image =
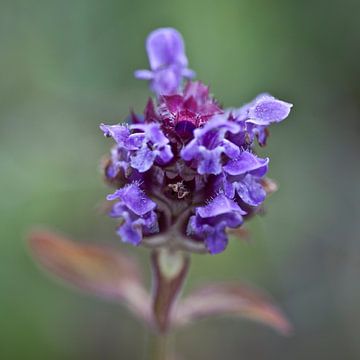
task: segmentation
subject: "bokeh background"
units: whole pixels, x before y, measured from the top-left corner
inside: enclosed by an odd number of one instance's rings
[[[141,258],[145,272],[149,271],[146,252],[121,245],[114,234],[115,223],[99,211],[104,198],[109,191],[102,182],[98,167],[100,157],[109,150],[110,142],[103,138],[97,126],[101,122],[115,123],[124,120],[131,106],[141,112],[149,94],[146,84],[132,78],[133,70],[148,67],[143,43],[147,33],[159,26],[173,26],[180,30],[185,39],[191,66],[225,106],[239,106],[265,90],[295,105],[289,120],[273,127],[267,150],[272,158],[270,176],[279,180],[280,191],[267,200],[267,215],[251,221],[252,242],[248,243],[235,240],[223,254],[215,256],[194,256],[187,289],[209,279],[239,279],[267,289],[284,309],[295,326],[295,334],[289,338],[280,337],[272,330],[250,322],[227,319],[207,320],[178,332],[176,338],[178,352],[186,359],[327,359],[360,359],[360,210],[359,134],[360,130],[360,2],[356,0],[329,1],[263,0],[184,0],[180,2],[133,0],[55,0],[49,1],[1,0],[0,25],[1,30],[0,135],[1,192],[0,205],[0,359],[146,359],[146,330],[123,308],[67,289],[52,281],[38,269],[28,255],[25,240],[26,232],[34,225],[45,225],[81,240],[111,243]]]

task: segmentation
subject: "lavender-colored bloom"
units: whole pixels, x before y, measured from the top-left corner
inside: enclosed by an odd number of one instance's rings
[[[149,199],[141,189],[137,183],[133,183],[117,190],[113,194],[106,196],[108,201],[119,200],[114,204],[109,216],[122,218],[124,222],[118,229],[117,233],[121,238],[123,242],[130,243],[137,245],[141,242],[143,235],[155,233],[159,231],[158,225],[157,216],[154,210],[156,207],[156,203]]]
[[[239,156],[231,160],[223,167],[225,172],[230,175],[244,175],[248,173],[255,176],[260,177],[264,176],[268,169],[269,158],[262,159],[251,153],[247,151],[243,151]]]
[[[228,198],[224,194],[220,194],[204,207],[198,207],[196,210],[196,214],[190,218],[187,230],[188,235],[203,238],[206,246],[211,254],[216,254],[223,251],[226,247],[228,242],[227,236],[225,232],[226,227],[236,228],[242,224],[243,220],[242,214],[243,216],[247,213],[242,210],[236,202]]]
[[[289,103],[279,100],[272,96],[266,93],[264,93],[259,95],[249,103],[248,103],[237,109],[229,109],[228,112],[234,119],[237,122],[243,127],[245,127],[245,131],[237,136],[231,138],[238,146],[248,143],[252,143],[255,137],[257,138],[260,145],[265,146],[268,134],[267,127],[273,123],[279,122],[283,120],[288,116],[293,105]],[[242,134],[246,134],[248,138],[241,137]]]
[[[112,136],[118,145],[118,151],[125,151],[124,157],[129,154],[130,167],[137,169],[140,173],[145,172],[156,162],[162,164],[168,163],[173,157],[168,138],[162,132],[158,123],[150,123],[146,124],[133,124],[129,126],[119,125],[114,125],[112,126],[101,124],[100,128],[106,136]],[[131,130],[139,131],[131,134]],[[120,161],[126,161],[123,157]]]
[[[214,117],[210,120],[201,128],[194,130],[194,139],[186,146],[181,150],[181,157],[186,161],[194,160],[197,164],[197,170],[199,174],[220,174],[222,170],[221,158],[222,154],[226,154],[230,158],[237,157],[240,153],[240,149],[234,144],[225,138],[226,133],[229,132],[234,134],[238,132],[240,128],[235,122],[228,121],[226,117],[220,115]]]
[[[123,125],[109,125],[101,124],[100,127],[106,137],[111,137],[115,140],[116,144],[111,150],[110,162],[106,168],[105,177],[110,180],[115,179],[121,169],[125,174],[129,166],[130,162],[129,152],[127,146],[127,142],[130,135],[130,130],[127,126]]]
[[[129,138],[129,144],[131,149],[135,150],[133,155],[131,157],[131,166],[141,172],[148,171],[155,161],[160,164],[167,164],[173,157],[170,145],[169,144],[169,140],[162,132],[158,123],[150,123],[148,124],[137,124],[131,125],[131,129],[144,131],[132,134]]]
[[[163,28],[153,31],[148,37],[146,43],[146,47],[151,70],[139,70],[135,72],[135,77],[139,79],[148,80],[151,82],[151,87],[154,92],[159,95],[167,95],[176,93],[182,81],[183,77],[191,78],[195,75],[193,71],[187,68],[188,62],[185,52],[185,48],[182,36],[177,30],[170,28]]]
[[[266,144],[267,138],[269,133],[268,130],[267,126],[259,125],[254,124],[249,122],[248,124],[247,122],[247,131],[250,137],[251,141],[254,141],[254,137],[256,137],[260,146],[265,146]]]
[[[265,200],[266,196],[266,192],[260,182],[260,179],[247,173],[243,179],[234,183],[235,188],[237,193],[243,202],[251,206],[255,207],[260,205]]]
[[[127,146],[126,144],[128,139],[130,135],[130,129],[125,125],[119,125],[121,124],[115,125],[106,125],[102,123],[100,126],[100,128],[103,132],[106,137],[112,137],[118,145],[124,148],[128,147]]]
[[[265,199],[266,195],[265,191],[260,183],[260,180],[266,173],[268,169],[269,158],[262,159],[247,151],[243,151],[238,158],[231,160],[223,167],[226,174],[223,179],[224,188],[228,196],[233,197],[236,192],[243,202],[252,206],[259,206]]]
[[[124,173],[125,174],[129,166],[130,161],[129,157],[129,153],[123,148],[118,146],[115,146],[111,149],[111,153],[110,162],[106,170],[106,178],[111,179],[115,178],[118,175],[119,171],[123,171]]]

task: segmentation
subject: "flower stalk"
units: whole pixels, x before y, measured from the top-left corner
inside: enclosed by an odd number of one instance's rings
[[[173,345],[173,337],[169,334],[151,334],[149,351],[147,355],[146,359],[150,358],[152,360],[176,360]]]
[[[161,249],[153,250],[151,257],[153,282],[152,299],[154,322],[159,333],[161,334],[165,334],[169,328],[171,322],[172,310],[183,286],[188,270],[190,262],[190,258],[188,254],[180,251],[174,251],[165,248]]]

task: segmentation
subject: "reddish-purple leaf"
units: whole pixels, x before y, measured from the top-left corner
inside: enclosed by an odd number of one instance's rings
[[[33,255],[40,264],[47,270],[76,288],[86,291],[101,297],[123,302],[139,317],[150,323],[151,316],[150,310],[150,298],[143,286],[138,266],[133,260],[114,249],[88,244],[78,242],[74,242],[54,233],[46,231],[35,231],[30,234],[29,239],[30,248]]]
[[[214,316],[235,316],[242,317],[257,321],[272,327],[284,335],[289,335],[292,331],[292,327],[281,310],[264,294],[258,290],[249,287],[238,283],[219,283],[202,287],[192,293],[186,298],[178,304],[177,310],[173,319],[173,326],[179,326],[186,325],[193,322],[198,319],[206,318]]]

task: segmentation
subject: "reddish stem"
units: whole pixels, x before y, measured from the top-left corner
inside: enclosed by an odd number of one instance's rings
[[[166,249],[160,249],[153,252],[151,256],[153,273],[153,313],[155,322],[158,329],[161,333],[165,333],[168,331],[171,320],[171,312],[181,290],[188,271],[190,260],[189,256],[182,252],[172,252]]]

